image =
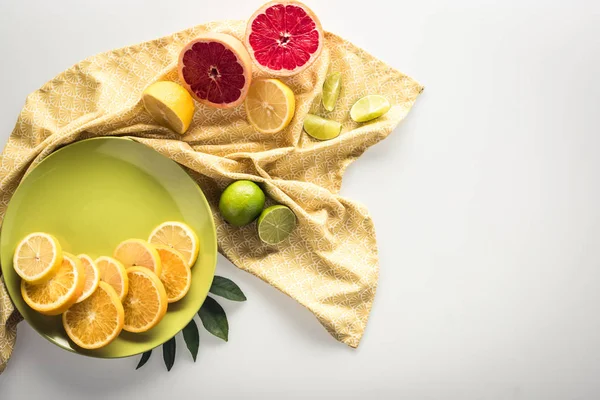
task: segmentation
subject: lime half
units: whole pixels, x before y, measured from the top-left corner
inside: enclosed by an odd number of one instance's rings
[[[219,205],[219,209],[222,216],[229,224],[236,226],[243,226],[248,224],[256,219],[263,209],[265,201],[265,195],[261,188],[253,182],[246,180],[240,180],[229,185],[223,192],[220,198]]]
[[[325,119],[315,115],[307,114],[304,120],[304,130],[311,136],[317,139],[322,140],[327,140],[332,139],[339,136],[342,127],[341,124],[335,121]]]
[[[340,93],[342,81],[342,77],[340,72],[335,72],[328,76],[325,81],[323,87],[323,91],[322,100],[324,108],[328,111],[333,111]]]
[[[276,205],[267,208],[262,212],[258,220],[258,231],[260,239],[267,244],[276,244],[286,239],[296,226],[296,218],[294,213],[286,206],[280,205]]]
[[[367,122],[382,116],[388,112],[391,107],[390,103],[385,97],[378,95],[368,95],[358,100],[351,109],[350,115],[353,120],[357,122]]]

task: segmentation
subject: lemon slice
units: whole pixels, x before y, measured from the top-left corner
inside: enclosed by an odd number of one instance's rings
[[[160,258],[156,250],[152,245],[145,241],[140,239],[129,239],[119,244],[115,250],[113,256],[123,264],[127,268],[134,266],[139,266],[148,268],[158,276],[161,274],[161,265]]]
[[[353,120],[357,122],[366,122],[380,117],[388,112],[391,107],[390,103],[385,97],[378,95],[369,95],[358,100],[351,109],[350,115]]]
[[[129,288],[128,280],[126,270],[122,263],[112,257],[102,256],[95,261],[99,274],[100,280],[110,285],[115,290],[121,301],[124,299],[128,292]]]
[[[159,81],[149,86],[143,93],[142,97],[144,105],[149,114],[161,125],[171,129],[180,134],[184,134],[190,126],[195,109],[193,98],[186,89],[174,82],[166,81]]]
[[[311,136],[319,140],[326,140],[333,139],[340,135],[342,127],[341,124],[335,121],[325,119],[315,115],[307,114],[304,120],[304,130]]]
[[[58,315],[64,312],[75,303],[82,293],[85,282],[85,274],[80,260],[76,257],[67,253],[63,253],[63,261],[57,272],[45,283],[36,285],[21,281],[21,293],[24,300],[31,308],[45,315]]]
[[[84,254],[81,254],[76,257],[81,261],[85,276],[85,281],[83,291],[81,295],[77,300],[76,303],[79,303],[88,298],[95,291],[98,286],[100,279],[99,272],[97,267],[94,261],[88,256]]]
[[[85,349],[97,349],[105,346],[112,342],[121,332],[124,324],[124,308],[114,288],[105,282],[100,282],[96,290],[87,298],[83,301],[74,305],[65,312],[62,317],[63,326],[70,339],[78,346]]]
[[[262,241],[268,244],[276,244],[286,239],[296,226],[296,218],[294,213],[286,206],[280,205],[276,205],[266,208],[261,214],[257,222],[259,236]]]
[[[123,329],[130,332],[138,333],[147,331],[157,325],[164,316],[167,310],[168,301],[165,289],[159,278],[151,271],[144,267],[132,267],[126,270],[129,282],[129,291],[123,303],[125,314],[125,320]]]
[[[14,254],[13,263],[14,268],[18,275],[25,281],[34,284],[41,283],[48,280],[58,269],[62,264],[63,259],[61,247],[57,239],[50,235],[45,233],[37,232],[27,236],[18,244]]]
[[[293,118],[295,110],[295,99],[294,94],[290,88],[282,82],[276,79],[256,79],[251,85],[245,101],[245,106],[248,119],[250,123],[258,132],[270,134],[279,132],[287,127]]]
[[[159,277],[165,288],[168,302],[173,303],[183,298],[187,293],[191,286],[191,282],[192,274],[187,262],[179,252],[169,247],[160,245],[155,245],[161,259],[162,267],[162,272],[160,277]]]
[[[154,245],[161,245],[170,247],[178,251],[185,259],[188,266],[191,267],[195,264],[199,250],[199,240],[197,234],[187,225],[180,222],[168,221],[156,227],[149,236],[148,242]]]
[[[336,103],[339,96],[342,84],[342,77],[340,72],[335,72],[328,76],[325,81],[323,87],[323,91],[322,100],[324,108],[328,111],[333,111]]]

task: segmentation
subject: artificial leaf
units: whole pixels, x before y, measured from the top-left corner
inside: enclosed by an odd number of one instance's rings
[[[227,318],[224,310],[217,302],[217,301],[208,296],[198,312],[204,327],[209,332],[225,341],[228,341],[228,330],[229,330]]]
[[[236,301],[246,301],[246,297],[239,287],[239,286],[229,279],[219,276],[214,276],[214,278],[210,290],[210,292],[214,294],[225,298],[229,300]]]
[[[187,326],[182,330],[185,342],[187,347],[193,358],[195,363],[197,357],[199,346],[199,332],[196,324],[193,318]]]
[[[163,353],[163,359],[166,367],[169,372],[174,364],[176,353],[176,345],[175,336],[166,342],[162,345]]]
[[[148,351],[143,353],[143,354],[136,368],[136,370],[137,370],[146,364],[146,363],[149,359],[152,353],[152,349]]]

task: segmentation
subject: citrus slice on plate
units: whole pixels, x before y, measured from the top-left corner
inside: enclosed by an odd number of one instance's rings
[[[161,265],[160,258],[155,248],[149,242],[139,239],[130,239],[120,243],[115,250],[113,256],[123,264],[125,268],[136,266],[146,267],[159,276],[161,272]]]
[[[158,277],[151,271],[144,267],[132,267],[127,269],[127,274],[129,282],[129,291],[123,303],[125,315],[125,320],[123,329],[129,332],[139,333],[147,331],[157,325],[166,313],[168,304],[167,295],[164,286]]]
[[[242,103],[248,91],[252,76],[252,61],[244,45],[236,38],[230,35],[222,33],[203,33],[185,46],[180,53],[178,66],[179,76],[184,86],[196,100],[205,105],[218,108],[227,108],[234,107]]]
[[[169,247],[160,245],[155,245],[161,259],[162,267],[162,271],[160,279],[164,286],[167,295],[167,299],[170,304],[181,299],[186,295],[190,288],[192,275],[191,270],[183,256],[177,251]]]
[[[319,20],[307,6],[298,1],[288,0],[286,1],[273,1],[266,4],[256,11],[247,24],[245,41],[250,55],[260,69],[273,75],[288,76],[301,72],[310,66],[318,57],[322,51],[324,40],[323,31]]]
[[[34,284],[41,283],[49,279],[58,269],[62,264],[63,259],[61,246],[57,239],[51,235],[44,233],[39,232],[29,234],[17,245],[13,260],[13,266],[18,275],[25,281]]]
[[[99,274],[100,280],[112,286],[121,300],[123,300],[127,294],[129,286],[126,270],[122,263],[112,257],[102,256],[95,261]]]
[[[296,226],[296,218],[294,213],[287,206],[279,205],[275,205],[265,209],[261,214],[257,222],[259,236],[262,241],[268,244],[276,244],[286,239]]]
[[[172,221],[168,221],[161,224],[153,230],[149,237],[148,242],[154,245],[161,245],[170,247],[178,251],[185,259],[188,266],[191,267],[195,264],[199,250],[199,240],[197,234],[186,223]]]
[[[98,286],[100,279],[99,271],[94,261],[88,256],[84,254],[81,254],[76,257],[81,261],[85,276],[85,281],[83,291],[80,297],[77,299],[76,303],[79,303],[86,299],[95,291]]]
[[[294,94],[290,88],[282,82],[276,79],[260,79],[254,81],[251,86],[245,102],[246,111],[249,122],[259,133],[276,133],[286,128],[292,120],[295,110],[295,99]]]
[[[193,99],[187,90],[177,83],[169,81],[159,81],[149,86],[143,93],[142,98],[145,108],[157,123],[170,129],[180,134],[184,134],[191,124],[195,109],[195,107]]]
[[[341,132],[342,126],[340,123],[332,120],[325,119],[321,117],[311,114],[307,114],[304,120],[303,126],[305,131],[311,136],[321,141],[333,139],[339,136]]]
[[[341,90],[342,77],[340,72],[336,72],[329,75],[326,79],[323,86],[322,102],[325,109],[330,112],[334,110],[335,106]]]
[[[36,285],[21,281],[21,293],[24,300],[31,308],[45,315],[58,315],[64,312],[75,303],[82,293],[85,282],[85,274],[80,260],[76,257],[67,253],[63,253],[63,260],[61,265],[55,274],[45,283]]]
[[[112,342],[121,332],[124,324],[124,308],[114,288],[105,282],[100,282],[96,290],[87,298],[83,301],[74,305],[65,312],[62,317],[63,326],[70,339],[78,346],[85,349],[97,349],[105,346]]]
[[[378,95],[368,95],[358,100],[351,108],[350,115],[353,120],[357,122],[367,122],[380,117],[385,114],[390,110],[391,106],[389,102],[385,97]]]

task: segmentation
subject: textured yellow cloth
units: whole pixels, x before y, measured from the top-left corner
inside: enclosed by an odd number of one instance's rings
[[[316,63],[303,73],[283,80],[295,92],[297,104],[295,117],[285,131],[272,135],[258,134],[246,121],[244,106],[229,110],[218,110],[199,105],[190,130],[182,137],[155,124],[140,102],[141,93],[150,84],[158,80],[178,80],[176,67],[179,50],[200,32],[211,31],[230,33],[241,39],[246,25],[241,20],[206,24],[156,40],[104,53],[87,59],[62,73],[29,96],[0,160],[0,216],[4,216],[9,200],[25,173],[59,147],[84,138],[112,135],[129,136],[183,165],[202,188],[211,205],[216,225],[220,252],[240,268],[252,273],[295,299],[310,310],[334,338],[356,348],[364,331],[372,304],[378,279],[378,258],[374,227],[366,209],[360,205],[337,195],[345,168],[370,146],[385,138],[407,114],[423,88],[418,83],[337,36],[327,33],[324,51]],[[217,205],[220,192],[233,180],[247,179],[262,183],[271,201],[288,205],[298,217],[298,227],[288,239],[276,246],[263,245],[257,236],[255,223],[243,228],[230,227],[219,217]],[[0,279],[0,372],[4,369],[13,348],[19,316],[14,309]],[[371,123],[357,125],[348,116],[353,102],[368,94],[383,94],[394,105],[387,115]],[[316,141],[302,131],[302,121],[309,112],[342,122],[344,130],[338,138],[324,142]],[[343,88],[335,110],[329,113],[321,106],[321,88],[327,74],[339,70],[343,76]],[[255,70],[254,77],[264,76]]]

